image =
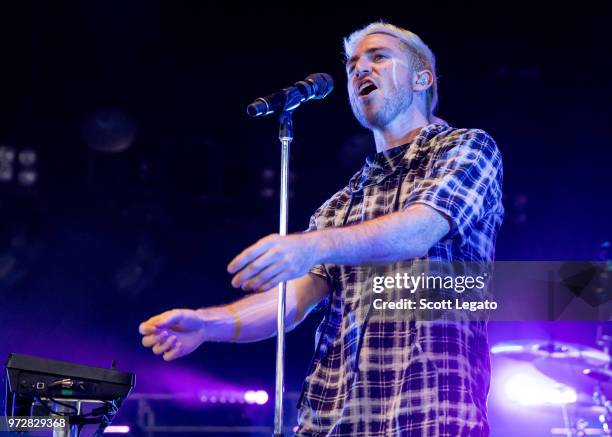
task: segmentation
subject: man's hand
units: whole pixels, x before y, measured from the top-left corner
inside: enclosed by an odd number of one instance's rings
[[[204,321],[202,315],[195,310],[187,309],[174,309],[155,316],[140,324],[139,331],[143,336],[142,343],[145,347],[152,347],[153,353],[157,355],[163,354],[163,360],[169,361],[191,353],[204,342],[205,338],[204,331]]]
[[[320,262],[322,250],[318,231],[301,234],[295,234],[284,236],[273,234],[261,239],[238,255],[228,264],[228,273],[237,273],[232,280],[232,286],[246,290],[267,291],[282,282],[305,275],[315,265]]]

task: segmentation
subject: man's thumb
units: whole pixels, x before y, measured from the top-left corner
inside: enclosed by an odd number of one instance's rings
[[[161,328],[166,328],[180,322],[183,317],[182,311],[178,310],[174,310],[170,311],[161,316],[159,321],[155,323],[156,327]]]

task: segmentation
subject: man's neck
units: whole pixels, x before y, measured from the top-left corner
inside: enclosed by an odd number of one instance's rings
[[[400,115],[390,123],[381,129],[373,129],[372,131],[374,136],[377,152],[383,152],[394,147],[408,143],[414,139],[419,133],[421,128],[429,124],[428,119],[422,114],[416,111]]]

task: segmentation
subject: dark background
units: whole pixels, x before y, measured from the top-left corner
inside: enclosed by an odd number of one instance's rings
[[[228,302],[242,295],[231,288],[225,266],[234,255],[260,237],[277,230],[277,193],[279,156],[276,119],[249,120],[244,109],[252,99],[284,87],[313,72],[326,71],[336,79],[336,89],[325,101],[306,104],[296,112],[292,161],[290,230],[304,230],[311,213],[350,178],[373,148],[372,140],[353,118],[347,99],[342,53],[342,38],[358,27],[381,18],[418,33],[437,55],[440,95],[437,114],[454,126],[485,129],[495,138],[503,154],[506,217],[497,243],[497,260],[598,259],[601,244],[610,238],[610,70],[610,15],[596,6],[534,9],[534,5],[511,3],[458,7],[435,5],[302,5],[291,8],[257,3],[246,6],[228,3],[137,1],[77,2],[17,2],[0,7],[0,143],[19,152],[28,148],[37,154],[35,185],[23,186],[15,178],[0,183],[0,356],[14,351],[106,367],[115,358],[119,368],[138,373],[138,392],[173,392],[187,373],[202,384],[215,380],[274,391],[274,340],[248,345],[209,344],[176,363],[166,364],[139,345],[138,322],[172,307],[197,307]],[[312,350],[316,314],[287,338],[288,390],[299,390]],[[554,335],[593,345],[594,326],[491,327],[491,341]],[[87,146],[97,141],[98,148],[131,145],[120,153],[102,153]],[[505,424],[503,413],[492,409],[492,423]],[[98,130],[85,121],[94,114]]]

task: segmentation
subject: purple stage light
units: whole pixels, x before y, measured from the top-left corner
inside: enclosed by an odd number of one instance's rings
[[[226,403],[234,404],[238,403],[243,404],[246,402],[248,404],[264,405],[268,402],[269,396],[267,392],[263,390],[204,390],[199,393],[199,398],[202,403],[219,403],[228,404]]]
[[[126,425],[119,425],[115,426],[108,426],[104,431],[105,434],[126,434],[130,432],[130,427]]]
[[[499,344],[492,347],[491,348],[491,353],[494,354],[500,354],[512,352],[525,352],[525,346],[516,344]]]
[[[577,395],[574,389],[557,383],[546,378],[527,373],[517,373],[508,379],[505,385],[505,393],[507,398],[511,401],[518,404],[526,406],[545,405],[558,405],[575,403],[577,399]]]
[[[267,403],[269,399],[268,393],[263,390],[259,390],[255,391],[251,390],[244,393],[244,399],[248,404],[252,404],[263,405]]]

